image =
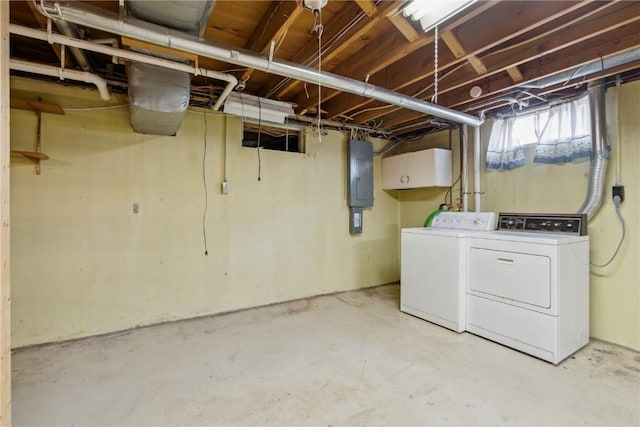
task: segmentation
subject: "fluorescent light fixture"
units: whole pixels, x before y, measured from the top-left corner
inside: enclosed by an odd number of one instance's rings
[[[262,98],[236,92],[232,92],[225,102],[224,107],[224,113],[231,114],[266,122],[279,123],[284,123],[287,116],[295,114],[291,104],[266,98]]]
[[[469,6],[477,0],[411,0],[403,10],[404,17],[410,17],[415,21],[419,21],[424,31],[428,31],[434,27],[439,25],[451,17]]]

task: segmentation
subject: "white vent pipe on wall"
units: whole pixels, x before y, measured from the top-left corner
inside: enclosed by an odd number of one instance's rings
[[[14,24],[10,24],[10,33],[44,41],[76,47],[82,49],[144,63],[178,71],[183,71],[196,75],[202,75],[214,79],[228,82],[225,88],[214,104],[213,109],[217,111],[219,109],[238,82],[235,76],[210,70],[198,68],[192,66],[184,63],[180,63],[123,49],[120,49],[96,43],[56,34],[49,34],[45,31],[30,28]]]
[[[70,70],[52,66],[45,65],[14,59],[9,59],[9,67],[14,70],[60,78],[62,80],[66,79],[84,82],[94,84],[97,88],[103,100],[110,100],[111,96],[106,80],[94,74],[83,71]]]
[[[53,19],[62,19],[70,22],[152,43],[157,45],[223,61],[229,63],[307,82],[380,101],[392,105],[450,120],[457,123],[478,127],[482,124],[483,119],[463,113],[364,82],[325,72],[320,72],[316,69],[285,61],[271,60],[247,50],[228,47],[143,21],[125,17],[119,19],[118,15],[80,3],[57,2],[53,3],[42,1],[39,6],[45,8],[40,12]]]
[[[481,186],[480,161],[481,155],[480,132],[481,128],[477,126],[474,130],[474,149],[473,153],[474,161],[474,212],[481,212]]]
[[[578,212],[587,214],[587,219],[590,221],[600,208],[602,202],[604,191],[604,184],[608,160],[608,147],[606,143],[605,88],[605,83],[603,79],[599,81],[593,82],[589,85],[588,93],[590,108],[591,130],[592,144],[591,159],[587,193],[584,201]]]

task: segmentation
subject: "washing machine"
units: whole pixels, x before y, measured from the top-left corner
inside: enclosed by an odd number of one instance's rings
[[[586,234],[586,215],[514,214],[500,213],[498,219],[498,231],[470,234],[467,239],[467,265],[468,283],[466,291],[466,327],[467,331],[556,364],[587,344],[589,339],[589,240]]]
[[[442,212],[433,219],[431,227],[409,228],[401,229],[401,311],[458,332],[465,331],[465,294],[467,278],[467,235],[471,232],[495,230],[497,215],[491,212]]]

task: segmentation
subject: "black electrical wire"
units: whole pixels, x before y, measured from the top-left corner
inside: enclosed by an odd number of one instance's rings
[[[259,96],[258,99],[258,108],[259,112],[258,117],[258,133],[257,138],[258,136],[257,145],[258,167],[258,178],[257,176],[258,181],[261,181],[261,164],[260,149],[262,124],[261,119],[262,110],[261,109],[261,102]]]
[[[207,238],[206,229],[206,219],[208,208],[208,192],[206,176],[206,167],[207,145],[207,112],[205,107],[204,112],[204,132],[202,170],[202,174],[205,197],[204,196],[205,204],[202,219],[202,226],[204,246],[205,251],[204,254],[206,257],[208,254]]]

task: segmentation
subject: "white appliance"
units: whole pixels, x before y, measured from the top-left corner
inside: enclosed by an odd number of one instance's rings
[[[466,293],[466,329],[470,332],[556,364],[587,344],[589,339],[589,245],[588,236],[580,234],[586,230],[586,217],[563,215],[531,215],[499,214],[499,231],[470,234],[467,240],[468,254],[467,274],[469,278]]]
[[[433,219],[431,227],[401,229],[401,311],[461,333],[465,328],[465,294],[467,278],[466,265],[466,244],[467,234],[471,231],[494,230],[496,225],[496,214],[488,212],[442,212]]]

